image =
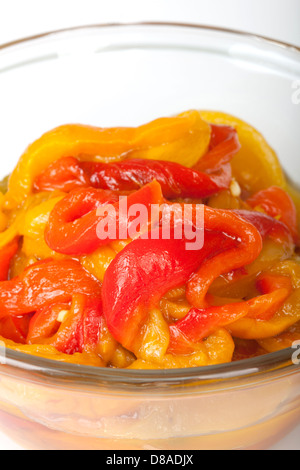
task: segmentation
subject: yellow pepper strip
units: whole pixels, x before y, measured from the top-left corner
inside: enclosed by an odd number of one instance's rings
[[[119,161],[127,157],[168,160],[178,162],[191,167],[206,153],[210,141],[211,129],[209,125],[202,120],[198,111],[190,111],[174,117],[158,119],[148,124],[135,128],[110,128],[106,129],[74,124],[62,126],[44,134],[41,138],[30,145],[20,159],[18,165],[11,175],[5,201],[5,209],[12,209],[21,205],[32,190],[35,178],[52,163],[62,157],[71,156],[83,159],[105,162]]]
[[[128,367],[128,369],[144,369],[142,370],[151,369],[171,369],[195,367],[200,367],[209,365],[209,360],[204,344],[201,350],[197,351],[189,356],[175,356],[168,354],[162,358],[157,362],[151,362],[140,359],[136,360],[133,364]]]
[[[296,207],[297,211],[298,229],[300,234],[300,190],[295,187],[288,182],[286,190],[292,199]]]
[[[220,329],[206,339],[205,341],[195,345],[195,352],[189,355],[183,356],[176,356],[169,354],[157,359],[152,357],[151,360],[137,359],[132,365],[127,368],[132,369],[169,369],[180,368],[199,367],[224,363],[231,362],[235,347],[234,341],[229,333],[224,329]]]
[[[34,256],[30,257],[26,256],[24,252],[22,250],[18,250],[20,251],[14,257],[11,262],[10,269],[10,278],[12,279],[16,277],[21,276],[26,268],[33,264],[37,262],[38,260],[39,259]]]
[[[61,353],[55,348],[52,346],[35,344],[37,345],[22,345],[6,339],[0,336],[0,340],[6,345],[6,347],[14,350],[20,352],[49,359],[55,360],[60,362],[77,364],[86,365],[97,367],[104,367],[104,364],[101,358],[97,355],[89,352],[77,353],[70,355],[65,354]]]
[[[300,322],[298,322],[294,325],[293,325],[287,330],[281,334],[273,338],[269,338],[258,341],[259,345],[263,348],[268,352],[273,352],[287,348],[292,347],[293,343],[300,340]]]
[[[295,255],[294,259],[286,260],[278,263],[272,267],[269,271],[271,273],[289,277],[291,279],[292,283],[294,289],[300,289],[300,270],[299,257]]]
[[[273,337],[279,335],[289,328],[297,323],[300,319],[300,265],[295,261],[287,260],[275,264],[268,272],[271,274],[275,274],[287,276],[291,279],[293,285],[294,291],[282,307],[271,320],[267,321],[257,320],[249,318],[244,318],[230,325],[229,330],[233,335],[235,337],[243,339],[253,339],[260,340]]]
[[[80,261],[84,268],[102,282],[103,282],[104,276],[107,269],[111,262],[113,261],[117,254],[109,245],[100,248],[93,253],[89,255],[81,257]]]
[[[19,234],[25,236],[33,238],[39,237],[43,236],[45,231],[45,227],[48,221],[49,216],[53,209],[56,205],[64,196],[63,195],[56,197],[52,198],[26,211],[23,218],[23,222],[19,229]]]
[[[235,348],[235,344],[232,337],[226,329],[219,329],[207,338],[204,342],[206,348],[208,353],[209,359],[209,365],[220,364],[230,362],[231,363]]]
[[[187,301],[186,299],[174,300],[170,300],[166,298],[163,298],[160,303],[160,307],[163,314],[166,319],[170,322],[174,321],[175,320],[179,320],[183,318],[187,315],[191,308],[191,306]]]
[[[154,309],[149,312],[149,317],[142,331],[141,338],[137,338],[135,346],[135,355],[140,359],[151,362],[154,358],[158,360],[165,356],[170,342],[170,338],[169,327],[162,314],[158,309]]]
[[[114,351],[112,356],[108,365],[115,368],[119,368],[123,369],[129,367],[135,360],[135,358],[133,354],[124,348],[120,345],[114,350]]]
[[[234,337],[245,339],[254,339],[258,340],[272,337],[280,334],[300,320],[300,288],[291,295],[284,305],[275,315],[271,320],[267,321],[257,320],[249,318],[244,318],[234,323],[232,323],[228,329]]]
[[[29,198],[23,208],[17,212],[15,219],[11,225],[7,230],[0,234],[0,248],[5,246],[18,236],[24,236],[25,242],[28,246],[31,244],[26,242],[32,241],[32,252],[26,254],[29,256],[37,256],[41,258],[45,258],[54,254],[48,247],[44,241],[44,230],[50,214],[56,204],[64,197],[61,192],[60,195],[49,193],[44,194],[40,193]],[[42,200],[48,197],[48,200]],[[40,243],[36,242],[39,240]]]
[[[93,253],[85,256],[80,257],[80,261],[84,268],[90,272],[94,276],[102,282],[106,271],[111,262],[113,261],[117,254],[131,242],[131,240],[119,240],[115,241],[112,241],[109,245],[101,247]]]

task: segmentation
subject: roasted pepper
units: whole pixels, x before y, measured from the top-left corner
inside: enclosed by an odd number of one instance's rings
[[[77,188],[91,186],[97,188],[122,191],[130,191],[137,190],[154,180],[160,183],[164,197],[169,199],[180,198],[202,198],[207,197],[229,187],[231,182],[231,167],[229,163],[234,154],[240,149],[236,131],[232,128],[223,126],[212,126],[212,137],[208,154],[201,159],[194,170],[174,162],[152,160],[132,159],[114,163],[81,162],[73,157],[66,157],[55,162],[36,178],[34,188],[38,191],[50,191],[57,190],[68,192]],[[202,172],[197,168],[203,168]]]
[[[5,197],[5,207],[10,210],[23,204],[25,198],[32,192],[35,178],[52,163],[63,157],[71,156],[86,160],[91,160],[105,162],[111,162],[120,161],[126,158],[137,158],[172,161],[181,163],[191,168],[206,152],[209,146],[211,130],[210,126],[202,120],[198,111],[190,111],[171,118],[162,118],[137,128],[115,128],[105,129],[79,125],[70,125],[62,126],[45,134],[38,140],[29,146],[25,153],[21,157],[17,166],[10,178],[7,193]]]

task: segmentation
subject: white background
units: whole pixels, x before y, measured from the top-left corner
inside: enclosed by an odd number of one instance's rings
[[[0,0],[0,44],[10,42],[17,39],[53,30],[74,26],[111,22],[162,21],[197,23],[230,28],[262,35],[300,46],[300,0],[104,0]],[[300,451],[300,427],[294,433],[279,444],[275,449],[290,450],[296,449]],[[14,450],[20,448],[0,433],[0,450]]]
[[[149,21],[153,20],[162,21],[189,22],[215,25],[253,32],[288,42],[300,45],[300,0],[294,0],[104,0],[0,0],[0,43],[7,42],[18,38],[65,27],[94,23],[112,22]]]

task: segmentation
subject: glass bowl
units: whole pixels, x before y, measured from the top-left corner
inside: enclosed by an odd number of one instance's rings
[[[73,122],[103,126],[135,125],[190,109],[214,109],[236,115],[258,128],[277,152],[287,173],[295,183],[300,183],[299,135],[300,113],[300,49],[248,34],[194,25],[164,24],[133,24],[92,26],[50,33],[0,46],[0,112],[1,146],[0,177],[11,172],[24,148],[43,133],[61,124]],[[300,367],[292,362],[293,348],[256,358],[218,366],[178,370],[154,371],[137,371],[106,369],[61,363],[20,353],[2,347],[0,371],[0,421],[2,430],[26,449],[174,449],[265,449],[284,436],[299,422],[300,400]]]

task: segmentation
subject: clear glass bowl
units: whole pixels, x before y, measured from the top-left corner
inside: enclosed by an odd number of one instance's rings
[[[299,136],[300,110],[297,89],[300,72],[300,49],[246,34],[198,26],[163,24],[138,24],[134,25],[101,25],[50,33],[0,47],[0,103],[1,153],[0,174],[4,176],[11,171],[26,146],[46,131],[61,124],[75,122],[103,126],[137,125],[158,117],[170,115],[192,108],[218,110],[234,114],[250,123],[260,130],[277,152],[287,173],[296,183],[300,182]],[[290,349],[257,358],[219,366],[179,370],[155,371],[136,371],[105,369],[59,363],[7,350],[3,351],[0,369],[0,422],[3,430],[25,448],[40,449],[265,449],[289,432],[299,422],[300,400],[300,368],[291,361],[294,350]]]

